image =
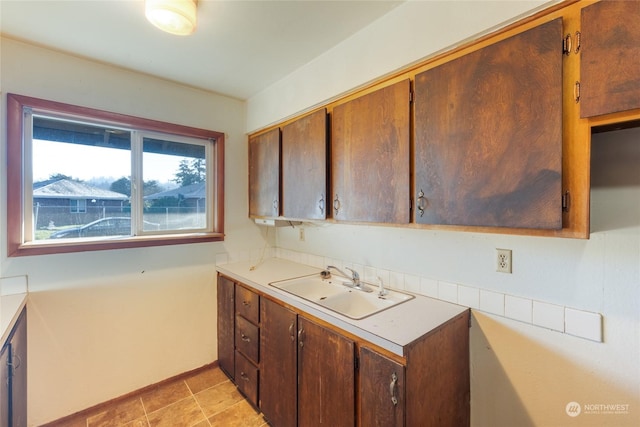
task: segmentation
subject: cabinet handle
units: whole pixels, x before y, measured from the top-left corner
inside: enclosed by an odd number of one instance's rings
[[[298,332],[298,338],[299,346],[302,348],[304,345],[303,339],[304,337],[304,330],[302,327]]]
[[[321,214],[324,214],[325,204],[324,195],[322,194],[318,203],[319,211],[320,209]]]
[[[580,82],[578,81],[576,81],[574,87],[574,98],[576,103],[578,103],[580,99]]]
[[[251,306],[251,303],[248,301],[244,301],[242,302],[243,306],[247,307]]]
[[[277,216],[279,210],[278,207],[278,200],[276,197],[273,202],[273,206],[274,212]]]
[[[420,188],[416,202],[416,205],[419,212],[419,216],[422,217],[424,214],[426,207],[426,200],[424,192]]]
[[[289,332],[291,341],[295,341],[295,328],[294,330],[295,325],[294,322],[292,322],[289,327]]]
[[[335,215],[338,215],[339,211],[341,207],[341,203],[339,199],[339,195],[338,197],[337,193],[335,199],[333,203],[333,207],[335,212]]]
[[[241,337],[242,341],[249,342],[251,341],[250,337],[245,335],[244,333],[241,333]]]
[[[397,395],[396,397],[397,383],[398,377],[394,372],[391,377],[390,388],[391,400],[394,406],[397,406],[398,402]]]
[[[12,362],[8,362],[7,365],[11,367],[12,370],[14,370],[18,369],[21,365],[21,360],[19,356],[15,353],[13,353],[12,356]],[[18,361],[14,363],[14,360],[16,360]]]
[[[244,381],[249,382],[249,379],[246,373],[241,371],[240,376]]]
[[[572,40],[570,32],[569,34],[568,34],[564,37],[563,42],[563,53],[567,56],[569,56],[572,50]]]
[[[581,32],[577,31],[576,32],[575,34],[576,40],[575,54],[578,54],[580,50],[581,46]]]

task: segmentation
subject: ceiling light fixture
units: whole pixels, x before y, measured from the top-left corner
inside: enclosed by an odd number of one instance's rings
[[[145,14],[147,19],[156,27],[166,32],[177,35],[189,35],[196,29],[196,0],[145,0]]]

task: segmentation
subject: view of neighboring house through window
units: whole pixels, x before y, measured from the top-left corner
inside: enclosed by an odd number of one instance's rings
[[[34,240],[144,234],[182,230],[206,230],[207,208],[207,142],[161,134],[112,128],[33,114],[32,156]],[[136,210],[142,220],[139,224],[136,220]]]
[[[157,129],[172,126],[149,121],[151,129],[131,127],[118,123],[108,123],[100,117],[96,118],[53,112],[46,109],[24,108],[22,118],[23,151],[22,188],[23,235],[21,244],[55,242],[65,239],[87,240],[157,236],[216,233],[216,240],[221,238],[221,224],[218,220],[221,199],[217,193],[221,187],[216,181],[221,164],[217,162],[221,141],[184,134],[164,132]]]

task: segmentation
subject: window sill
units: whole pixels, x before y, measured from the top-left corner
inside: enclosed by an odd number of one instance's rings
[[[148,247],[224,241],[224,233],[194,233],[192,234],[182,234],[158,236],[142,236],[114,238],[110,240],[100,239],[101,240],[85,239],[71,239],[64,242],[49,242],[25,243],[17,246],[14,250],[9,252],[9,257],[68,253],[94,251]]]

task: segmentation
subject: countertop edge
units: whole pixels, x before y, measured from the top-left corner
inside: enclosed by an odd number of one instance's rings
[[[1,333],[0,346],[4,346],[24,307],[26,306],[28,293],[19,293],[17,294],[0,296],[0,331]]]

